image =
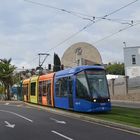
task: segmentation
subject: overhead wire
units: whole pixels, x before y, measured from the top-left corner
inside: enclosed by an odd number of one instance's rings
[[[87,15],[88,14],[84,14],[79,12],[80,13],[72,11],[71,11],[64,9],[56,7],[46,4],[44,4],[36,2],[29,0],[25,0],[23,1],[29,2],[33,4],[34,4],[47,7],[50,8],[58,10],[71,14],[75,16],[76,16],[78,15],[77,14],[85,16],[91,17],[94,19],[90,19],[85,17],[77,16],[79,17],[83,19],[90,20],[90,22],[78,31],[73,34],[67,38],[56,45],[48,50],[49,51],[58,47],[67,41],[76,36],[81,32],[86,29],[93,25],[93,24],[98,22],[104,19],[106,20],[110,20],[108,19],[107,18],[107,17],[114,14],[127,7],[133,4],[138,1],[140,0],[135,0],[117,9],[113,11],[108,14],[107,14],[102,17],[98,17],[98,18],[99,19],[95,20],[96,17]],[[131,23],[126,23],[129,24],[131,27],[132,23],[130,24]],[[115,33],[111,34],[112,35]]]
[[[90,22],[85,26],[81,29],[67,38],[55,46],[49,49],[48,51],[52,51],[51,50],[56,48],[64,43],[77,35],[84,30],[88,28],[93,25],[93,24],[98,22],[107,17],[116,13],[125,8],[138,1],[139,0],[135,0],[135,1],[129,3],[123,6],[116,10],[115,10],[110,13],[105,15],[99,19],[92,22]]]
[[[137,24],[133,24],[118,30],[118,31],[111,34],[102,38],[103,39],[100,39],[94,42],[94,44],[96,44],[111,37],[121,32],[133,27],[139,25],[140,23],[135,23]]]
[[[107,15],[102,18],[112,15],[113,14],[114,14],[119,11],[129,6],[138,1],[140,0],[136,0],[134,1],[133,1],[125,5],[114,11],[113,11]]]
[[[91,15],[86,14],[81,12],[73,11],[62,8],[59,8],[51,5],[38,2],[35,2],[31,0],[23,0],[26,2],[37,5],[53,9],[61,11],[72,15],[80,18],[84,20],[88,20],[93,22],[94,21],[96,20],[94,19],[100,19],[101,18],[105,20],[117,22],[116,20],[112,19],[106,18],[106,14],[104,17],[99,17]],[[134,0],[136,1],[131,2],[124,6],[120,8],[115,11],[114,11],[111,13],[109,14],[111,15],[124,8],[127,7],[132,4],[138,1],[139,0]],[[108,14],[107,16],[109,16]],[[121,22],[120,23],[121,25]]]
[[[130,19],[126,19],[112,18],[104,18],[104,20],[117,23],[122,24],[126,24],[130,25],[137,22],[140,22],[140,20]]]
[[[104,18],[105,20],[112,21],[116,21],[129,22],[133,20],[135,22],[140,22],[140,20],[136,19],[128,19],[116,18]]]
[[[74,11],[68,10],[61,8],[60,8],[50,5],[38,2],[36,2],[29,0],[23,0],[29,3],[41,6],[53,9],[67,13],[82,19],[84,20],[88,20],[92,21],[94,18],[94,16],[88,15],[80,12],[76,12]]]
[[[94,23],[88,23],[87,25],[82,28],[82,29],[77,32],[76,32],[61,42],[59,43],[55,46],[49,49],[48,51],[50,51],[65,43],[67,41],[76,36],[81,32],[92,25]]]

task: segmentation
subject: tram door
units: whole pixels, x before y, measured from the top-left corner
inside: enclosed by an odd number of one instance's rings
[[[28,88],[29,88],[29,84],[26,84],[26,99],[28,103],[30,101],[29,97],[29,93]]]
[[[38,103],[41,104],[42,104],[42,94],[43,82],[41,80],[39,83],[39,88],[38,99]]]
[[[68,95],[69,105],[69,109],[73,109],[73,93],[72,90],[73,92],[72,88],[73,90],[72,86],[73,86],[72,82],[72,78],[70,77],[68,77]]]
[[[47,82],[47,103],[50,107],[52,105],[51,98],[51,81],[49,79]]]
[[[24,101],[28,102],[28,84],[23,84],[23,88],[22,91],[23,89]]]

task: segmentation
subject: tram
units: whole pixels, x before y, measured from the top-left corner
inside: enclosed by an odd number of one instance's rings
[[[67,69],[62,71],[56,72],[55,76],[54,91],[54,97],[55,107],[77,111],[84,112],[101,112],[110,111],[111,109],[111,105],[110,98],[107,81],[104,67],[102,66],[79,66],[79,67]]]
[[[24,80],[22,86],[23,90],[24,100],[25,102],[29,102],[46,106],[48,106],[70,110],[82,112],[106,112],[111,110],[111,105],[109,92],[108,87],[105,70],[103,66],[98,66],[94,65],[96,66],[78,66],[74,68],[71,68],[63,70],[57,72],[44,75],[32,77],[29,79]]]

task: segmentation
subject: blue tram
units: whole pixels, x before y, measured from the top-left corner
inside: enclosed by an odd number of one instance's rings
[[[80,66],[56,72],[55,74],[54,83],[54,99],[55,107],[71,110],[83,112],[106,112],[111,110],[111,105],[109,92],[108,87],[105,70],[103,66],[98,66],[94,65],[96,66]]]

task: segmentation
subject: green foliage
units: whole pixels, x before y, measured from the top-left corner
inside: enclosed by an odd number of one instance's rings
[[[21,74],[20,73],[16,73],[16,74],[12,76],[12,83],[14,84],[18,84],[19,85],[22,79],[21,78]]]
[[[124,63],[115,63],[113,64],[109,63],[106,68],[107,73],[109,74],[120,75],[124,75],[125,73],[124,67]]]
[[[0,93],[1,95],[4,91],[4,88],[1,84],[0,86]]]
[[[7,60],[8,59],[0,59],[0,82],[3,83],[4,86],[7,92],[6,92],[8,99],[10,99],[10,95],[9,88],[13,83],[13,73],[16,67],[13,65],[11,65],[11,59]]]
[[[61,70],[61,63],[60,59],[58,55],[54,53],[54,64],[53,71],[55,72]]]

